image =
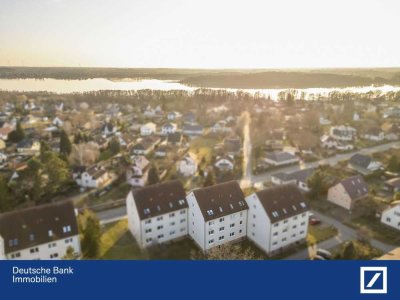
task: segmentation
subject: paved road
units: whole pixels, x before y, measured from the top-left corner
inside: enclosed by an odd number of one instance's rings
[[[320,165],[324,165],[328,164],[332,166],[337,164],[338,162],[350,159],[353,155],[357,153],[369,155],[378,152],[386,151],[393,147],[400,147],[400,142],[394,142],[385,144],[378,145],[367,148],[362,149],[343,154],[339,154],[335,156],[324,159],[318,161],[307,163],[300,165],[295,165],[284,167],[277,169],[258,175],[251,175],[251,183],[254,184],[258,183],[267,182],[271,180],[271,175],[280,172],[293,172],[299,170],[299,169],[312,168],[318,167]]]
[[[322,242],[317,245],[308,248],[298,252],[286,258],[290,260],[297,260],[308,259],[314,255],[317,248],[330,249],[335,247],[346,241],[352,240],[356,240],[358,238],[357,231],[354,229],[341,223],[341,222],[331,217],[322,214],[318,212],[313,212],[316,217],[326,224],[334,226],[338,229],[338,235],[328,240]],[[378,249],[384,252],[389,252],[397,247],[395,246],[386,244],[379,241],[375,239],[370,239],[370,242],[373,247]]]
[[[126,218],[127,216],[126,205],[119,207],[106,210],[102,211],[96,213],[102,225],[120,220]]]
[[[250,115],[247,111],[242,114],[242,116],[244,119],[245,123],[243,129],[243,177],[240,183],[241,187],[243,188],[251,186],[252,167],[251,164],[252,159],[251,156],[252,147],[250,137],[250,124],[251,120]]]

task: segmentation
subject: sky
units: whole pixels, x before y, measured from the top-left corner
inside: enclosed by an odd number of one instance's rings
[[[400,0],[394,0],[104,0],[0,0],[0,65],[7,66],[162,67],[191,68],[308,68],[331,67],[400,67]]]

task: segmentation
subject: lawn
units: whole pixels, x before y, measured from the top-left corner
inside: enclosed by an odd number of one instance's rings
[[[374,219],[363,217],[352,218],[354,219],[344,224],[356,229],[364,228],[368,228],[368,232],[370,237],[374,238],[388,244],[400,246],[400,236],[399,231],[386,226],[381,223],[379,219],[376,218]]]
[[[337,235],[338,233],[337,229],[335,227],[327,225],[319,224],[321,225],[310,225],[308,229],[307,241],[308,245],[314,245],[318,243],[329,239]]]
[[[152,248],[145,250],[140,249],[135,240],[132,236],[127,227],[127,220],[122,220],[102,227],[101,246],[99,258],[101,259],[116,260],[128,260],[169,259],[181,260],[190,259],[193,251],[199,251],[194,242],[187,238],[174,242],[152,247]]]

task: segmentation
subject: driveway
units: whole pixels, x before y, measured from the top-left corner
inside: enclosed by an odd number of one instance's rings
[[[310,259],[315,253],[317,248],[331,249],[339,245],[344,242],[351,240],[355,240],[358,238],[357,231],[354,229],[341,223],[341,222],[331,217],[322,214],[318,212],[313,211],[313,214],[324,223],[330,225],[334,226],[338,230],[338,234],[332,238],[317,244],[318,245],[311,246],[290,256],[284,259],[293,260],[299,260]],[[379,241],[375,239],[370,239],[370,243],[373,247],[378,249],[386,253],[397,247]]]

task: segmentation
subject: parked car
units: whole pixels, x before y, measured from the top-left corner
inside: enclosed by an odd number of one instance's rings
[[[318,256],[320,256],[327,260],[331,259],[332,257],[332,255],[330,251],[324,249],[318,248],[316,254]]]
[[[309,219],[309,224],[312,225],[317,225],[321,223],[322,222],[318,219],[314,217],[313,217]]]

